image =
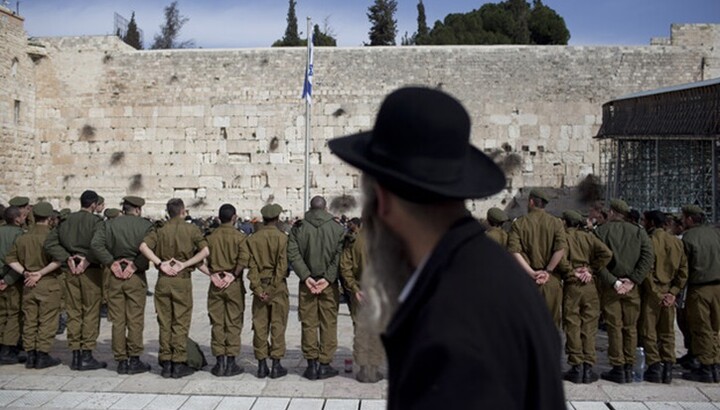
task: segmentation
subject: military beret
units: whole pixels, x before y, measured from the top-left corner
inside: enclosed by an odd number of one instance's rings
[[[17,196],[10,199],[9,204],[10,205],[12,206],[23,207],[28,205],[30,201],[28,197]]]
[[[47,202],[40,202],[33,206],[33,214],[38,217],[42,218],[46,218],[52,216],[53,212],[53,208],[51,204]]]
[[[626,202],[624,200],[615,198],[617,199],[612,199],[610,203],[610,208],[616,212],[622,213],[622,214],[626,215],[630,212],[630,208]]]
[[[571,210],[567,210],[562,213],[563,219],[564,219],[570,223],[570,224],[575,225],[583,223],[585,218],[579,213],[577,211]]]
[[[504,211],[499,208],[495,207],[492,208],[487,211],[487,217],[488,221],[490,221],[494,223],[502,223],[510,219],[509,218],[508,216]]]
[[[686,205],[682,207],[682,212],[686,215],[699,215],[704,216],[705,214],[704,210],[697,205],[692,204],[690,205]]]
[[[530,197],[533,197],[538,198],[542,200],[547,203],[549,202],[549,199],[545,192],[538,188],[534,188],[529,192]]]
[[[59,212],[62,217],[66,217],[68,215],[72,212],[70,208],[62,208]]]
[[[283,210],[281,206],[277,204],[268,204],[270,205],[265,205],[261,210],[261,214],[264,219],[274,219],[278,217]]]
[[[145,205],[145,201],[143,198],[135,196],[126,196],[123,198],[123,202],[126,202],[133,206],[137,207],[141,207]]]
[[[120,215],[121,211],[120,209],[114,208],[108,208],[104,210],[104,216],[109,219],[115,218],[116,217]]]

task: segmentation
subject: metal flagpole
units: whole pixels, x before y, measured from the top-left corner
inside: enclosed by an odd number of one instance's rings
[[[310,178],[309,174],[310,160],[310,143],[311,133],[310,129],[311,119],[311,88],[305,91],[309,94],[305,96],[306,113],[305,117],[306,121],[305,144],[305,150],[304,187],[304,211],[309,210],[310,195],[309,191],[310,187]],[[311,80],[312,49],[311,22],[311,18],[307,16],[307,35],[308,43],[307,48],[306,83],[306,87],[308,86],[307,82]]]

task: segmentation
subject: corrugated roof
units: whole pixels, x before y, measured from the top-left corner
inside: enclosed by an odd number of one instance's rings
[[[720,78],[717,78],[696,82],[667,87],[651,90],[638,92],[625,95],[617,98],[609,102],[644,97],[659,94],[667,93],[702,87],[711,85],[720,84]]]

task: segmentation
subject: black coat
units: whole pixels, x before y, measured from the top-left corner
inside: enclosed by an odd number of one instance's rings
[[[458,222],[444,236],[433,251],[409,296],[400,306],[383,336],[389,366],[388,409],[480,409],[499,410],[522,409],[565,409],[565,402],[560,370],[561,352],[559,335],[535,284],[510,255],[486,236],[480,223],[469,217]]]

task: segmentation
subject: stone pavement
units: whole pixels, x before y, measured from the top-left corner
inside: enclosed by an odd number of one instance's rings
[[[340,409],[367,410],[384,408],[387,383],[362,384],[355,381],[352,373],[343,373],[345,359],[352,359],[352,325],[346,304],[340,307],[338,330],[339,347],[333,365],[342,372],[338,377],[319,381],[308,381],[300,376],[305,366],[300,349],[300,326],[297,316],[297,276],[291,275],[289,279],[291,308],[287,336],[288,351],[283,363],[289,370],[288,376],[280,379],[259,379],[254,376],[257,367],[252,350],[250,305],[251,297],[247,296],[240,362],[245,368],[245,373],[231,378],[216,378],[208,372],[215,360],[209,352],[210,327],[206,312],[208,277],[196,273],[193,279],[194,293],[193,321],[189,335],[200,344],[210,364],[202,371],[180,380],[160,378],[157,364],[158,334],[152,299],[148,298],[145,327],[146,351],[142,358],[153,365],[152,373],[137,375],[117,375],[112,357],[110,343],[111,324],[103,318],[96,356],[108,362],[108,369],[86,372],[70,371],[68,365],[70,358],[64,334],[56,338],[53,354],[62,359],[63,364],[52,369],[29,370],[20,365],[0,366],[0,408],[170,409],[252,409],[325,410]],[[704,385],[681,380],[679,368],[672,385],[656,385],[643,382],[624,386],[604,381],[589,385],[564,384],[569,409],[583,410],[606,409],[720,409],[720,385]],[[600,332],[599,347],[599,370],[608,370],[605,333]],[[154,287],[156,274],[152,271],[148,276],[150,288]],[[685,353],[679,346],[678,353]]]

